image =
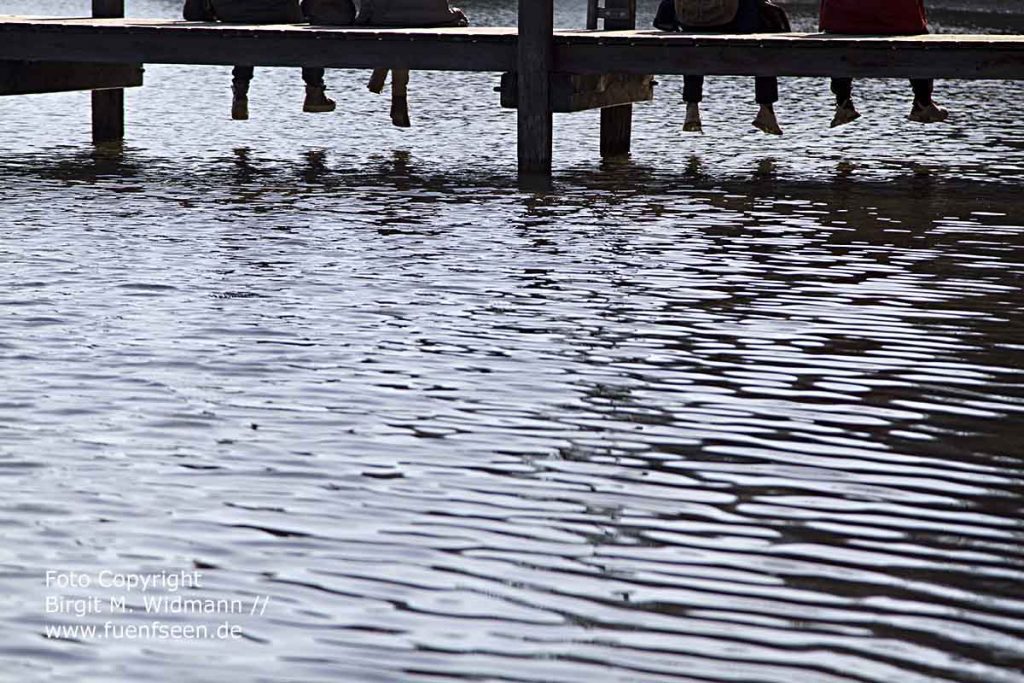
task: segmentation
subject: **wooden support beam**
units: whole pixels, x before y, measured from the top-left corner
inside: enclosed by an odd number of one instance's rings
[[[519,102],[518,111],[518,161],[520,174],[550,174],[552,161],[553,121],[550,103],[550,74],[553,68],[553,0],[519,0],[519,11],[518,24],[519,34],[517,62]]]
[[[637,102],[644,102],[653,100],[654,77],[628,74],[611,74],[587,75],[552,72],[550,76],[549,96],[552,112],[557,113],[570,113],[616,106]],[[502,75],[500,89],[502,107],[516,109],[519,103],[518,78],[516,72],[509,72]]]
[[[114,89],[112,90],[100,90],[92,92],[92,138],[94,143],[98,144],[123,141],[124,136],[124,89]]]
[[[601,109],[600,138],[600,153],[602,158],[618,157],[628,155],[631,147],[632,116],[633,112],[632,103]],[[605,30],[627,30],[635,28],[636,0],[606,0],[604,26]]]
[[[108,90],[94,90],[91,95],[92,133],[93,144],[99,144],[122,141],[124,137],[124,89],[110,89]],[[92,13],[94,18],[124,18],[124,0],[92,0]]]
[[[0,95],[17,95],[137,87],[143,85],[143,69],[138,65],[122,65],[58,62],[0,61]]]

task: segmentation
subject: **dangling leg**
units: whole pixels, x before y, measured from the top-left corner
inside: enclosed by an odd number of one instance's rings
[[[683,128],[684,132],[695,132],[702,133],[703,129],[699,106],[703,99],[703,92],[704,76],[684,76],[684,82],[683,99],[686,104],[686,114]]]
[[[306,94],[302,111],[310,113],[324,113],[334,111],[336,107],[336,103],[325,95],[324,69],[305,67],[302,70],[303,79],[306,85]]]
[[[852,100],[853,78],[833,78],[831,81],[831,90],[835,96],[836,100],[836,108],[834,117],[831,123],[832,128],[838,127],[853,122],[861,116],[856,109]]]
[[[912,79],[911,83],[915,97],[914,105],[908,118],[912,121],[922,123],[935,123],[942,122],[948,119],[948,111],[935,104],[932,98],[934,87],[934,81],[930,79]]]
[[[389,70],[387,69],[374,69],[367,84],[368,91],[379,95],[383,91]]]
[[[407,90],[410,74],[409,70],[405,69],[392,69],[392,90],[391,109],[390,114],[394,126],[406,128],[411,126],[408,109]]]
[[[760,110],[752,124],[756,128],[767,134],[779,136],[783,134],[774,110],[774,104],[779,100],[778,81],[777,77],[756,77],[755,84],[756,101],[760,106]]]
[[[254,68],[251,66],[234,66],[232,74],[233,78],[232,83],[232,91],[233,95],[231,111],[232,120],[246,120],[249,118],[248,101],[248,96],[249,86],[254,74]]]

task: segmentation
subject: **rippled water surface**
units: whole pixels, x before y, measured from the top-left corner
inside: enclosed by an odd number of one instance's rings
[[[230,122],[226,68],[152,66],[144,88],[128,93],[128,137],[122,150],[89,147],[87,94],[0,99],[0,484],[0,681],[198,681],[837,682],[1024,681],[1024,445],[1024,203],[1024,129],[1019,122],[1024,83],[940,83],[938,99],[955,113],[950,126],[926,128],[907,123],[909,88],[901,82],[860,82],[861,122],[832,132],[827,84],[809,78],[783,82],[781,142],[752,132],[749,79],[709,80],[704,137],[681,134],[680,79],[662,77],[657,101],[637,108],[635,151],[629,163],[600,163],[595,112],[557,118],[553,190],[521,188],[515,178],[515,117],[497,107],[496,75],[413,73],[411,131],[390,128],[384,99],[364,91],[364,72],[329,72],[338,114],[299,114],[301,83],[295,70],[258,70],[249,123]],[[46,588],[45,570],[145,572],[201,570],[204,581],[189,597],[246,599],[242,640],[46,639],[47,624],[102,624],[112,616],[46,613],[46,598],[105,596],[95,590]],[[1015,3],[936,3],[935,23],[948,31],[1013,31]],[[1,0],[0,13],[85,14],[87,3]],[[511,24],[515,4],[465,0],[477,24]],[[135,16],[174,16],[178,3],[128,0]],[[159,614],[163,623],[219,624],[222,615]],[[558,25],[582,26],[583,4],[560,3]],[[137,593],[120,625],[150,623]],[[796,11],[801,29],[814,25],[807,7]]]

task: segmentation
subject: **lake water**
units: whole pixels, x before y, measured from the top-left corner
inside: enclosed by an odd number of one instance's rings
[[[303,115],[298,70],[258,70],[250,122],[231,122],[226,68],[152,66],[145,87],[127,93],[128,133],[123,150],[90,147],[86,93],[0,99],[0,585],[0,681],[398,681],[839,683],[1024,682],[1024,201],[1024,84],[940,82],[936,98],[954,113],[948,126],[909,124],[909,87],[903,82],[859,82],[862,121],[833,132],[827,83],[810,78],[783,81],[782,140],[756,133],[750,79],[709,79],[703,137],[681,133],[680,78],[661,77],[656,101],[636,108],[634,153],[628,164],[599,162],[596,112],[556,117],[553,191],[522,190],[515,180],[515,113],[498,108],[495,74],[413,73],[411,131],[391,128],[385,98],[365,91],[366,72],[328,72],[337,114]],[[1020,3],[937,3],[934,22],[945,31],[1017,31]],[[194,586],[127,591],[111,577],[200,571]],[[0,14],[83,15],[88,3],[0,0]],[[155,621],[179,628],[237,626],[240,637],[128,637]],[[465,0],[476,24],[512,24],[515,3]],[[223,600],[201,614],[149,602],[158,597]],[[128,1],[133,16],[175,16],[177,2]],[[583,3],[559,2],[557,25],[583,26]],[[46,637],[59,624],[99,628],[96,637]],[[813,27],[813,6],[795,8],[798,29]],[[90,585],[54,585],[74,571]]]

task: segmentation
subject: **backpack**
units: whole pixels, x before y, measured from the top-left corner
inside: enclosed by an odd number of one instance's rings
[[[325,25],[350,25],[354,23],[356,12],[353,0],[302,0],[301,7],[303,13],[310,24]]]
[[[822,31],[830,33],[847,34],[905,34],[910,35],[928,33],[928,25],[923,0],[821,0],[820,25]]]
[[[739,0],[674,0],[676,14],[679,22],[685,27],[704,28],[710,28],[727,25],[735,19],[739,10]]]
[[[356,21],[357,25],[404,27],[444,27],[467,26],[469,21],[460,9],[450,7],[447,0],[361,0],[359,11]]]
[[[185,0],[183,11],[183,18],[187,21],[212,21],[216,18],[209,0]]]

